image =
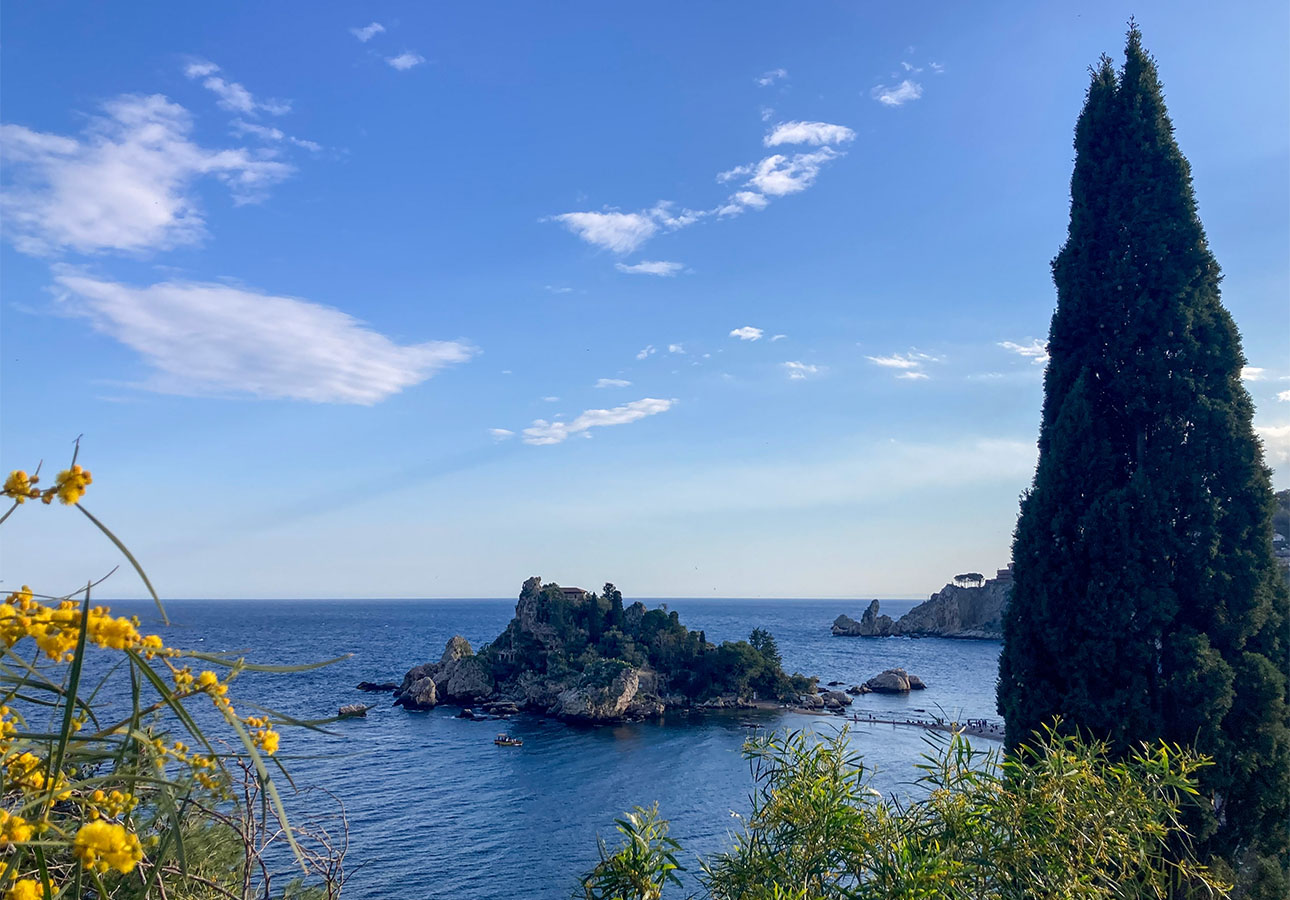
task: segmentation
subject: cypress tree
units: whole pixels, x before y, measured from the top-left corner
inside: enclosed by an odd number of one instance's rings
[[[1290,634],[1290,595],[1273,559],[1271,478],[1252,428],[1253,404],[1239,377],[1244,361],[1235,324],[1219,298],[1220,275],[1197,214],[1189,167],[1174,139],[1155,65],[1132,24],[1120,73],[1105,56],[1096,68],[1076,127],[1068,239],[1052,264],[1058,299],[1051,325],[1037,468],[1032,488],[1024,495],[1014,539],[1014,593],[1005,621],[998,699],[1012,747],[1055,718],[1124,749],[1142,740],[1161,738],[1193,746],[1215,759],[1202,777],[1207,803],[1191,825],[1204,850],[1271,885],[1290,867]]]

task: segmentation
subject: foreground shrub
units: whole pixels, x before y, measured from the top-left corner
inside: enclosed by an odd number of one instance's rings
[[[1029,747],[1010,757],[974,749],[962,735],[931,739],[932,751],[924,755],[910,800],[884,799],[870,784],[871,773],[849,747],[846,730],[824,737],[804,732],[770,735],[745,745],[755,781],[752,809],[726,851],[699,863],[705,896],[718,900],[908,900],[927,897],[948,900],[1072,900],[1086,898],[1226,897],[1228,889],[1195,861],[1180,814],[1196,794],[1195,775],[1208,762],[1194,753],[1163,744],[1142,748],[1119,761],[1104,744],[1046,731]],[[652,811],[639,810],[618,825],[627,840],[614,854],[602,849],[600,864],[584,875],[577,896],[609,900],[654,900],[674,877],[676,845]]]
[[[0,602],[0,890],[5,900],[164,898],[335,897],[343,881],[344,819],[302,827],[290,824],[270,770],[279,746],[279,727],[291,719],[252,705],[240,711],[229,689],[240,672],[285,668],[253,665],[240,658],[171,649],[159,636],[141,632],[139,619],[114,616],[108,607],[91,604],[92,583],[70,595],[44,595],[24,586]],[[10,502],[0,524],[27,503],[76,507],[125,554],[166,616],[147,577],[124,545],[80,503],[94,480],[74,459],[49,488],[39,486],[39,472],[12,471],[0,492]],[[269,859],[279,844],[296,856],[301,876],[313,876],[308,895],[299,878],[276,891]]]

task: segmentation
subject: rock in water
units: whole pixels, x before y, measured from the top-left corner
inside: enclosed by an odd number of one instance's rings
[[[835,636],[887,636],[893,632],[894,624],[890,617],[878,613],[880,602],[875,599],[869,605],[859,622],[844,615],[838,617],[833,623],[832,632]]]
[[[364,704],[347,704],[339,707],[338,714],[342,718],[359,717],[365,717],[369,707]]]
[[[914,636],[936,636],[958,638],[1001,639],[1003,616],[1011,595],[1012,582],[1009,570],[1002,570],[998,578],[988,580],[976,588],[947,583],[941,590],[894,622],[889,616],[879,614],[879,600],[872,600],[859,622],[845,615],[839,616],[832,625],[832,635],[874,637],[903,635]]]
[[[871,678],[866,682],[866,686],[872,691],[878,693],[908,693],[912,687],[911,676],[902,668],[891,668]],[[914,675],[912,680],[917,680],[920,689],[925,688],[925,684]]]
[[[406,709],[423,710],[431,709],[438,703],[438,693],[433,678],[427,675],[422,675],[414,680],[404,689],[400,690],[396,696],[394,704],[402,706]]]
[[[494,687],[492,672],[483,662],[473,655],[460,657],[445,664],[436,678],[436,683],[439,687],[445,700],[456,702],[473,702],[487,697],[492,694]]]

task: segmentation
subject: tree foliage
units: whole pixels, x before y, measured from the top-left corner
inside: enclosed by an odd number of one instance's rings
[[[770,699],[787,698],[813,690],[813,682],[800,674],[786,674],[774,636],[763,628],[754,629],[748,641],[727,641],[715,646],[707,642],[705,632],[686,629],[676,611],[662,607],[650,609],[638,601],[624,608],[622,593],[609,582],[601,594],[566,595],[559,585],[533,577],[523,582],[519,605],[533,610],[543,636],[534,635],[517,616],[498,639],[479,651],[497,681],[504,681],[526,671],[544,674],[582,673],[601,660],[614,660],[635,667],[652,669],[659,677],[661,692],[678,694],[695,701],[718,696]],[[501,656],[499,647],[515,647],[514,658]]]
[[[1131,26],[1124,65],[1118,73],[1106,56],[1095,70],[1077,126],[1068,239],[1052,265],[1059,299],[1050,329],[1038,466],[1031,490],[1023,497],[1013,550],[1015,584],[1000,665],[999,708],[1007,720],[1009,746],[1016,746],[1054,715],[1107,740],[1119,752],[1155,738],[1196,746],[1216,763],[1201,774],[1202,789],[1211,802],[1195,824],[1205,852],[1225,855],[1238,869],[1265,853],[1283,870],[1290,861],[1290,711],[1287,705],[1290,600],[1273,558],[1271,480],[1251,425],[1253,405],[1239,378],[1244,361],[1236,326],[1219,299],[1219,272],[1198,217],[1188,164],[1174,140],[1154,62]]]
[[[811,733],[777,733],[745,745],[756,787],[751,806],[728,850],[700,862],[702,888],[711,900],[883,900],[926,898],[949,900],[1073,900],[1226,896],[1226,886],[1193,858],[1182,812],[1196,798],[1195,777],[1207,761],[1188,751],[1164,743],[1140,747],[1119,759],[1107,744],[1047,730],[1012,758],[975,750],[961,735],[931,740],[910,800],[885,799],[871,787],[870,773],[849,747],[845,730],[822,738]],[[581,896],[641,900],[658,898],[665,882],[658,874],[666,862],[675,865],[680,847],[673,841],[643,841],[641,834],[659,834],[657,818],[648,817],[652,832],[618,823],[626,839],[618,852],[607,857],[602,843],[601,862],[581,878]]]

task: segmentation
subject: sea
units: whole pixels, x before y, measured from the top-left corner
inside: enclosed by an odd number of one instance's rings
[[[569,898],[579,875],[597,862],[597,838],[615,844],[614,819],[636,806],[657,805],[684,849],[686,891],[696,890],[697,857],[721,850],[749,807],[753,781],[742,751],[753,718],[766,728],[823,731],[844,726],[840,718],[779,711],[668,714],[664,721],[599,727],[574,726],[524,714],[502,722],[458,719],[456,706],[415,713],[391,705],[391,696],[357,691],[358,681],[398,682],[409,667],[439,657],[449,637],[463,635],[476,647],[500,634],[514,613],[514,600],[196,600],[167,602],[171,626],[161,626],[151,604],[115,603],[114,611],[137,614],[174,647],[241,654],[258,664],[297,665],[345,656],[331,666],[290,674],[243,674],[230,693],[246,710],[254,702],[304,721],[334,716],[343,703],[376,703],[366,716],[329,724],[325,733],[285,727],[278,756],[304,794],[282,786],[288,810],[305,817],[342,802],[349,827],[344,897],[354,900],[492,900]],[[921,676],[928,688],[905,696],[868,694],[856,698],[848,713],[897,720],[942,716],[998,721],[993,700],[1000,643],[974,640],[832,637],[830,623],[842,612],[859,619],[867,600],[703,599],[644,601],[676,610],[686,627],[705,630],[709,641],[744,639],[758,626],[775,636],[786,669],[851,686],[895,665]],[[875,772],[873,786],[886,794],[908,797],[930,735],[921,728],[850,723],[849,742]],[[883,600],[882,611],[897,618],[920,601]],[[501,730],[524,739],[521,747],[496,747],[492,738]]]

